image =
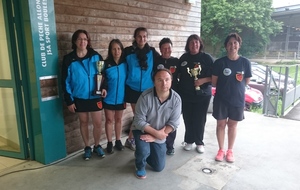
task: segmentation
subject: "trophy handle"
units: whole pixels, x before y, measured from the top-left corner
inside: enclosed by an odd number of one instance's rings
[[[187,71],[192,78],[192,75],[191,71],[189,67],[187,67]]]

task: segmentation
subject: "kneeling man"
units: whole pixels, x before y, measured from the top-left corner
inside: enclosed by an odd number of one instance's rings
[[[146,90],[140,96],[135,107],[135,111],[133,125],[132,129],[136,144],[135,158],[136,176],[141,179],[146,178],[146,172],[145,168],[147,163],[153,170],[159,172],[163,170],[165,166],[166,154],[166,146],[165,141],[168,134],[176,130],[180,123],[181,105],[181,98],[175,91],[171,89],[172,79],[172,74],[169,70],[164,68],[156,71],[153,76],[154,83],[154,87]]]

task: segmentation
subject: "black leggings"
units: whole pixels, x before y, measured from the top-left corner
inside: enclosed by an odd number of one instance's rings
[[[182,101],[182,112],[185,125],[185,132],[184,141],[189,144],[204,145],[203,139],[204,137],[204,131],[206,122],[207,112],[211,96],[201,96],[201,101],[197,102],[190,102]]]

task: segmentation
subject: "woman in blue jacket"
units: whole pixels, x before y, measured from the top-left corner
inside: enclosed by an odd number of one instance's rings
[[[77,30],[72,36],[72,47],[73,51],[64,56],[62,67],[62,88],[64,95],[64,100],[70,112],[78,114],[81,134],[85,145],[83,158],[86,160],[90,159],[92,155],[92,149],[89,142],[89,130],[88,126],[89,122],[89,114],[92,116],[94,144],[93,151],[99,156],[104,158],[105,154],[100,145],[102,115],[102,100],[100,96],[95,94],[96,86],[96,82],[95,77],[98,72],[97,70],[96,63],[102,59],[101,55],[94,50],[92,48],[89,34],[84,30]],[[103,90],[102,95],[105,97],[107,91]]]
[[[127,75],[125,91],[125,102],[130,103],[134,114],[135,110],[135,105],[139,97],[143,91],[154,86],[152,78],[154,62],[155,58],[160,55],[155,49],[155,48],[150,46],[147,41],[148,39],[148,32],[146,28],[142,27],[137,27],[134,32],[134,40],[132,46],[126,47],[124,51],[125,53],[125,57],[127,65]],[[125,146],[131,149],[131,150],[135,150],[135,144],[133,136],[131,130],[130,130],[128,138],[125,143]]]
[[[121,142],[122,122],[123,111],[126,107],[125,98],[125,82],[126,78],[127,68],[123,54],[124,47],[119,39],[113,39],[109,44],[108,52],[108,56],[105,61],[105,65],[103,73],[104,77],[104,83],[103,87],[107,92],[107,96],[103,99],[103,104],[105,112],[106,121],[105,122],[105,128],[107,140],[107,150],[106,148],[107,153],[113,153],[113,142],[112,144],[113,125],[114,125],[116,141],[115,142],[115,148],[120,151],[124,149],[124,147]]]

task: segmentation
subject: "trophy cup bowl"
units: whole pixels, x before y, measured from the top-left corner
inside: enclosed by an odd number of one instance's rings
[[[198,80],[198,77],[197,77],[200,73],[202,69],[201,70],[201,65],[199,64],[195,64],[195,67],[191,69],[188,67],[187,66],[187,71],[192,78],[193,76],[195,81]],[[200,86],[196,86],[195,89],[197,91],[201,90],[200,89]]]
[[[104,67],[104,61],[98,61],[96,62],[97,74],[95,76],[96,84],[96,88],[95,93],[96,95],[100,95],[101,96],[102,94],[100,88],[101,88],[102,80],[102,75],[101,73]]]

